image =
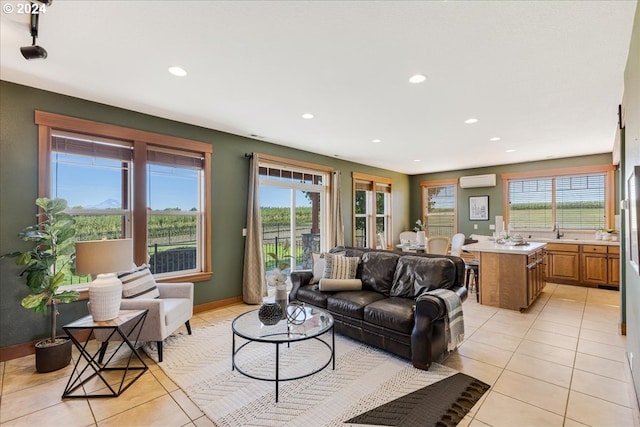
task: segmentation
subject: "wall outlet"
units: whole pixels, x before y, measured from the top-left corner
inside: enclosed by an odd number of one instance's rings
[[[495,226],[494,224],[490,224],[489,227],[490,230],[495,230]]]
[[[243,228],[242,231],[242,236],[246,237],[247,233],[247,229],[245,228]]]
[[[474,224],[473,226],[475,231],[476,230],[478,229],[478,224]]]

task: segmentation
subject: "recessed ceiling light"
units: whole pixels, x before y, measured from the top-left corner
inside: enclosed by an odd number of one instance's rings
[[[314,117],[315,116],[311,113],[303,113],[301,117],[305,119],[313,119]]]
[[[414,83],[415,84],[424,82],[426,80],[426,76],[422,74],[416,74],[412,76],[411,76],[409,80],[410,83]]]
[[[489,139],[491,140],[489,141],[495,142],[501,140],[501,138],[499,137],[493,137]]]
[[[170,73],[175,76],[182,77],[186,76],[188,74],[187,73],[183,68],[176,66],[172,66],[168,68],[169,73]]]
[[[412,161],[417,162],[421,162],[421,160],[419,159],[415,159]]]
[[[383,141],[380,139],[373,139],[372,142],[375,143],[379,143]]]
[[[505,151],[508,153],[512,153],[517,151],[514,149],[509,149]]]
[[[463,122],[467,124],[472,124],[478,122],[478,119],[474,118],[470,118],[466,120]]]

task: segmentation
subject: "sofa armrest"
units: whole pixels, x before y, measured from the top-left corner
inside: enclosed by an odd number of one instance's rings
[[[290,277],[292,285],[292,288],[289,294],[289,300],[297,300],[297,292],[300,287],[308,285],[311,281],[313,277],[313,272],[310,270],[298,270],[291,272]]]
[[[160,294],[160,298],[187,298],[193,301],[193,290],[194,284],[189,282],[190,283],[156,283]]]

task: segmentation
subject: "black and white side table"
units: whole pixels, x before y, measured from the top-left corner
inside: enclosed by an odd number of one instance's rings
[[[64,398],[109,397],[117,397],[147,371],[148,367],[136,349],[140,332],[144,324],[148,310],[121,310],[117,318],[107,321],[94,321],[91,314],[62,327],[80,353],[62,396]],[[93,336],[93,332],[102,330],[101,334],[106,336],[105,342],[118,342],[104,364],[100,355],[102,347],[98,346],[93,352],[89,350],[89,343]],[[78,336],[83,336],[83,343],[79,341]],[[93,392],[86,389],[96,390]]]

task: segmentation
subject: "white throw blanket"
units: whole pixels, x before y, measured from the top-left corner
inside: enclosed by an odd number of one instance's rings
[[[426,292],[426,294],[435,296],[444,302],[446,308],[445,325],[445,337],[448,346],[447,351],[454,351],[460,343],[464,340],[464,322],[461,298],[453,291],[445,289],[436,289],[431,291]]]

